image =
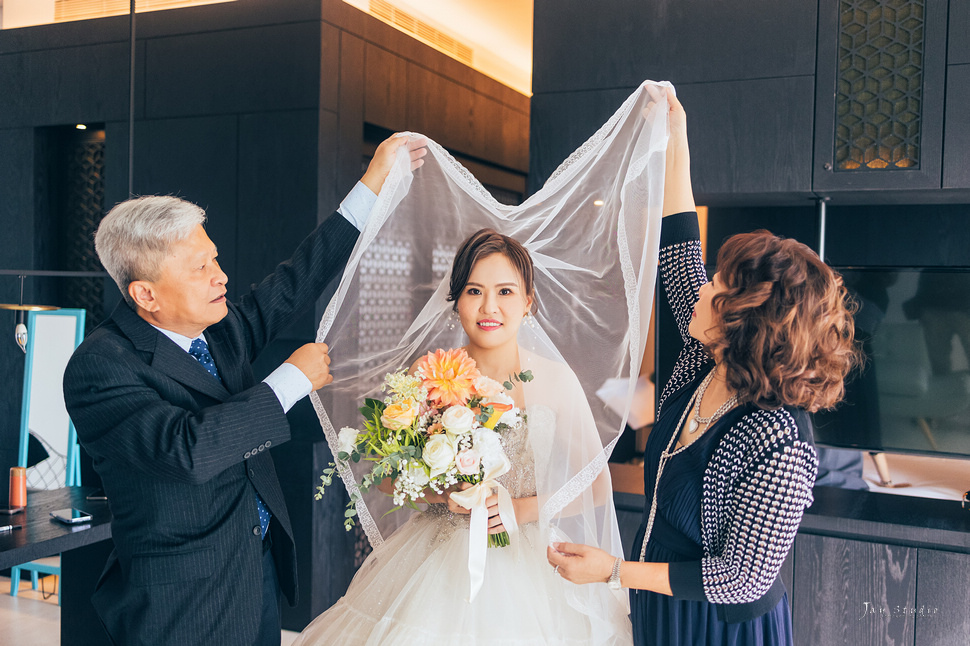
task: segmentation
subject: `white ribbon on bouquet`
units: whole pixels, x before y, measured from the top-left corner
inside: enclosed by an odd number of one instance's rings
[[[497,479],[512,468],[507,456],[502,455],[502,461],[486,469],[481,482],[467,489],[450,493],[451,499],[471,512],[469,531],[469,547],[468,566],[470,578],[470,593],[468,601],[473,601],[483,585],[485,566],[488,548],[488,518],[487,499],[494,491],[498,496],[498,506],[500,519],[509,537],[511,548],[516,549],[515,536],[518,530],[511,496],[508,491]]]

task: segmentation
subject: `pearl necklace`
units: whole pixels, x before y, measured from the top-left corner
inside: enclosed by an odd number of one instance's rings
[[[709,417],[704,417],[700,416],[700,407],[706,390],[713,379],[716,368],[707,375],[698,388],[696,392],[695,402],[692,418],[689,423],[688,433],[693,434],[699,429],[701,424],[709,426],[737,404],[738,400],[737,393],[727,400]]]
[[[695,408],[699,409],[700,401],[714,374],[713,369],[693,394],[684,410],[672,435],[666,447],[661,454],[654,485],[650,510],[638,560],[644,562],[647,547],[654,523],[657,509],[657,495],[661,478],[666,464],[670,458],[685,450],[688,445],[681,446],[671,451],[679,437],[688,413]],[[734,395],[709,418],[705,421],[701,418],[702,423],[712,423],[718,419],[728,410],[736,404],[738,397]],[[688,428],[689,433],[696,430]],[[698,413],[695,409],[695,420]]]

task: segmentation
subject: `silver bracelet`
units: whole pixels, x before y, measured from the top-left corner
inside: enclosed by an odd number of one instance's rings
[[[617,590],[621,589],[620,572],[621,565],[623,561],[622,557],[617,557],[614,562],[608,584],[609,588],[613,590]]]

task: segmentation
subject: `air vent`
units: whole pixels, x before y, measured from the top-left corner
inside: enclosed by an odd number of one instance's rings
[[[431,46],[470,66],[473,61],[473,49],[425,22],[383,0],[370,0],[369,7],[370,13]]]

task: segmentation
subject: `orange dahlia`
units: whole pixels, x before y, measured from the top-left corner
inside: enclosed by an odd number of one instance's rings
[[[439,349],[434,352],[430,352],[419,361],[417,368],[423,376],[423,385],[427,389],[429,401],[436,407],[466,404],[474,391],[474,382],[481,376],[474,362],[462,347],[446,351]]]

